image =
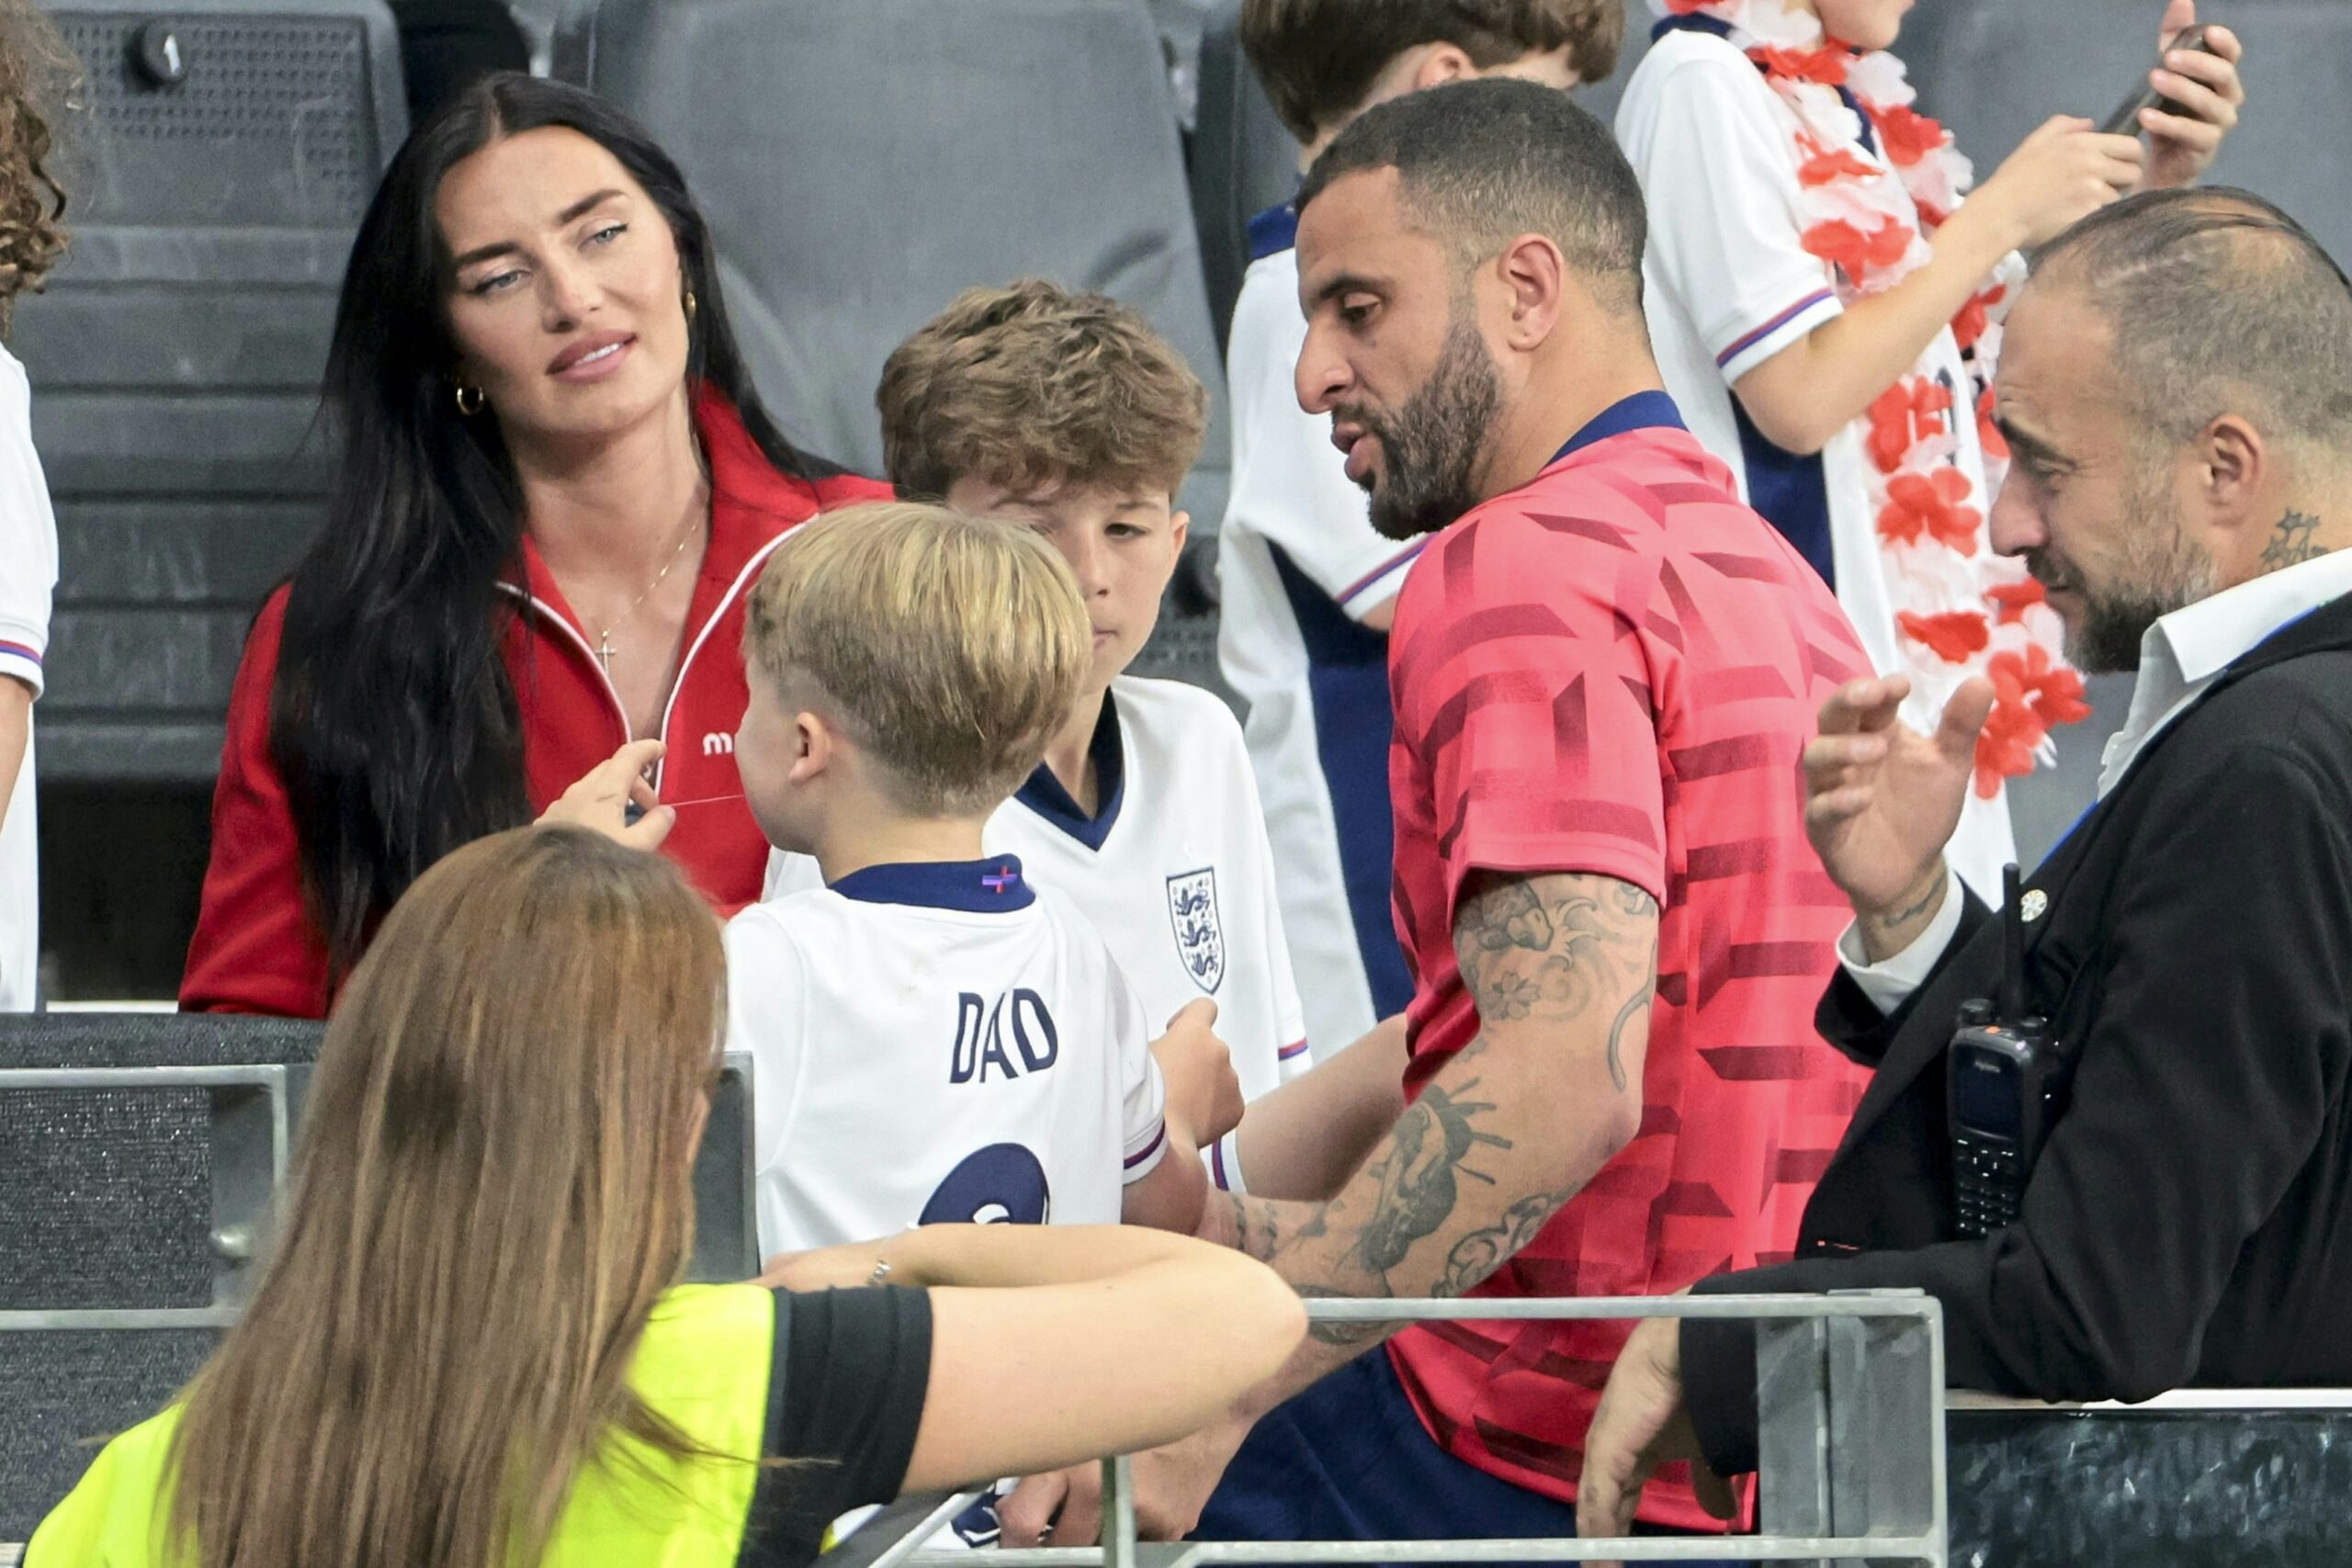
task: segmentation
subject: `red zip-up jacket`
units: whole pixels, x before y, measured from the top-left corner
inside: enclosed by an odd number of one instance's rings
[[[746,594],[785,533],[823,510],[890,497],[888,486],[853,475],[806,481],[783,475],[767,460],[725,399],[707,389],[697,396],[694,415],[711,474],[711,534],[688,611],[680,669],[658,731],[667,749],[657,784],[665,800],[736,796],[682,809],[663,850],[724,916],[759,897],[769,848],[743,800],[731,744],[748,696],[741,649]],[[331,1000],[324,936],[306,907],[289,795],[268,753],[270,709],[288,588],[281,585],[266,603],[250,634],[231,699],[220,776],[213,803],[211,852],[179,996],[182,1009],[323,1017]],[[502,585],[522,608],[503,645],[522,722],[527,795],[537,811],[630,739],[627,717],[580,625],[533,545],[525,540],[522,581]]]

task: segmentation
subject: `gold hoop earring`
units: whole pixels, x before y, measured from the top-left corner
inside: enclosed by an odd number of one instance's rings
[[[486,396],[482,389],[459,383],[454,389],[456,404],[460,416],[469,418],[479,414],[486,404]]]
[[[683,302],[685,318],[690,324],[696,315],[697,306],[696,297],[689,287],[684,292]]]

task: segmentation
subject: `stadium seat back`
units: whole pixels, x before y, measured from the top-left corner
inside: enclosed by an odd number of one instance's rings
[[[33,384],[33,428],[58,513],[61,573],[41,711],[41,770],[48,779],[207,781],[217,768],[227,694],[251,614],[318,525],[326,470],[312,428],[335,295],[355,228],[405,126],[392,22],[380,0],[193,0],[164,13],[124,0],[58,0],[51,14],[83,64],[85,108],[59,124],[71,248],[45,293],[19,302],[11,344]]]
[[[1280,120],[1241,49],[1238,34],[1239,0],[1220,0],[1207,19],[1199,44],[1197,115],[1191,168],[1192,190],[1217,341],[1222,348],[1227,340],[1234,307],[1250,255],[1247,224],[1253,215],[1289,199],[1298,186],[1298,145]]]
[[[125,1429],[160,1408],[185,1384],[248,1296],[294,1142],[323,1026],[300,1021],[174,1014],[56,1014],[0,1021],[0,1542],[21,1541],[90,1462],[88,1440]],[[696,1247],[688,1276],[697,1280],[741,1280],[759,1270],[753,1214],[749,1058],[729,1055],[695,1169]]]

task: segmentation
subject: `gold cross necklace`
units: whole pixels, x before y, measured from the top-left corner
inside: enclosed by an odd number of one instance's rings
[[[695,536],[695,525],[701,521],[704,508],[698,493],[696,503],[690,511],[676,548],[645,589],[628,607],[600,632],[595,653],[606,677],[610,676],[612,661],[616,650],[610,640],[610,633],[624,625],[669,575]]]

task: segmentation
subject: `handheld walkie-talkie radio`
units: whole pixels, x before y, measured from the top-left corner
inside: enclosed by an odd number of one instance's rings
[[[1962,1236],[1981,1236],[2015,1222],[2028,1178],[2059,1110],[2063,1086],[2056,1043],[2044,1019],[2028,1011],[2018,870],[2013,863],[2004,869],[2003,964],[1996,999],[1972,999],[1960,1008],[1959,1026],[1948,1052],[1948,1123],[1951,1150],[1957,1228]]]

